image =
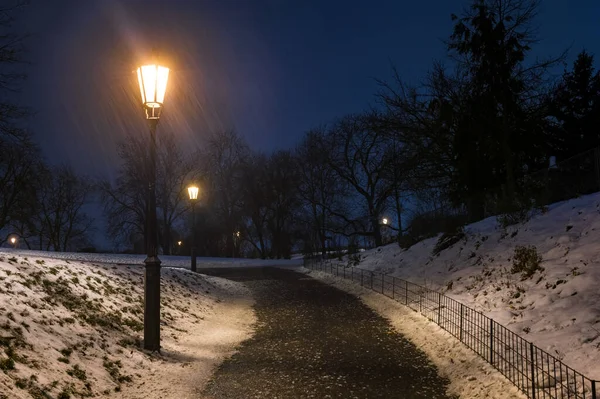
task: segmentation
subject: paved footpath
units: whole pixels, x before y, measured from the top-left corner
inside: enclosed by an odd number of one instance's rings
[[[238,352],[220,366],[206,388],[203,397],[214,399],[278,398],[282,399],[301,398],[376,398],[429,399],[448,398],[445,394],[447,381],[439,376],[435,367],[419,349],[393,330],[386,320],[379,316],[355,297],[300,273],[274,268],[250,268],[246,269],[204,269],[199,272],[245,282],[253,291],[256,299],[255,309],[259,322],[254,336],[241,345]]]

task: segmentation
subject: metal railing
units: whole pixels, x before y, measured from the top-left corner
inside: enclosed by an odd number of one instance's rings
[[[393,299],[420,313],[454,336],[498,370],[531,399],[600,399],[596,386],[598,382],[590,379],[563,363],[555,357],[479,312],[457,301],[438,292],[396,277],[358,268],[325,262],[319,259],[304,258],[304,266],[312,270],[322,271],[353,282]]]

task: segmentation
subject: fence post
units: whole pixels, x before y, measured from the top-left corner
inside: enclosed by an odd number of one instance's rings
[[[530,343],[530,352],[531,372],[532,393],[532,399],[536,399],[535,386],[535,375],[534,354],[534,347],[533,343]]]
[[[493,345],[494,327],[494,323],[493,319],[490,318],[490,364],[494,365],[494,360],[493,353],[494,355],[493,349]]]
[[[438,293],[438,322],[437,324],[441,326],[441,304],[442,294],[440,293]]]
[[[594,156],[595,174],[597,186],[596,189],[600,189],[600,148],[595,148],[594,151]]]
[[[596,381],[594,380],[591,381],[592,387],[591,385],[592,393],[592,399],[597,399],[596,392]]]
[[[464,310],[464,306],[461,302],[460,307],[460,326],[459,335],[459,339],[462,343],[463,339],[463,328]]]

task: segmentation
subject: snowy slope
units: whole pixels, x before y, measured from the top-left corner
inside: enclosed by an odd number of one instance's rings
[[[77,261],[120,264],[142,265],[146,256],[137,254],[120,254],[88,253],[52,252],[32,250],[26,250],[6,248],[0,248],[0,254],[3,252],[7,254],[12,253],[33,257],[39,257]],[[197,257],[197,268],[239,267],[285,266],[302,266],[302,259],[298,258],[289,260],[285,259],[265,259],[229,258]],[[159,255],[163,267],[191,268],[191,260],[189,256]]]
[[[600,380],[600,306],[600,193],[551,205],[546,213],[537,213],[526,223],[502,229],[493,217],[465,227],[466,237],[437,256],[431,255],[438,237],[423,241],[406,250],[402,250],[395,244],[364,252],[358,267],[387,273],[438,290],[478,310],[514,331],[590,378]],[[520,274],[511,274],[513,256],[516,245],[534,245],[541,256],[543,271],[537,271],[531,278],[523,280]]]
[[[156,399],[166,397],[191,398],[208,379],[212,370],[238,343],[247,338],[255,321],[249,292],[241,283],[192,273],[184,269],[164,268],[162,274],[161,354],[151,354],[139,348],[143,333],[143,266],[116,265],[32,257],[14,252],[0,252],[0,373],[0,398],[73,398],[77,397],[140,398]]]

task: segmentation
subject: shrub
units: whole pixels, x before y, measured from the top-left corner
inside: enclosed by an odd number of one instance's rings
[[[509,226],[527,222],[531,217],[534,203],[530,200],[525,200],[513,199],[503,201],[498,204],[498,209],[501,213],[497,218],[498,224],[504,229]]]
[[[511,271],[512,274],[521,273],[523,279],[530,278],[537,271],[543,271],[544,269],[540,265],[542,258],[537,252],[536,246],[516,246],[513,258],[513,265]]]
[[[459,227],[456,231],[452,232],[447,232],[442,235],[438,240],[432,252],[434,256],[438,254],[444,250],[449,248],[458,242],[466,236],[462,227]]]
[[[406,234],[398,236],[398,243],[399,247],[403,249],[407,249],[409,248],[418,242],[413,236]]]

